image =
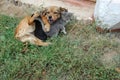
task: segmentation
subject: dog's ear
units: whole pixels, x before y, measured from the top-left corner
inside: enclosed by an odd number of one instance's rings
[[[41,12],[40,10],[41,15],[45,16],[47,11],[47,9],[45,7]]]
[[[68,12],[68,9],[61,7],[60,8],[60,12]]]

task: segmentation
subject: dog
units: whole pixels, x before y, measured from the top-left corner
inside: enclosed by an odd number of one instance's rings
[[[46,8],[43,10],[43,15],[46,17],[50,24],[54,23],[56,21],[61,17],[61,14],[64,10],[65,12],[69,11],[65,8],[60,7],[56,6],[50,6]]]
[[[36,12],[31,16],[27,16],[21,20],[21,21],[18,25],[15,30],[15,38],[19,40],[24,43],[28,42],[35,45],[42,46],[47,46],[52,43],[48,42],[44,42],[38,38],[34,35],[35,26],[35,22],[34,21],[36,17],[41,16],[42,20],[45,25],[45,29],[44,27],[45,30],[43,31],[47,31],[46,32],[50,30],[50,26],[48,22],[47,20],[46,22],[47,18],[46,17],[41,15],[40,13]]]
[[[65,29],[65,25],[71,20],[72,20],[72,18],[73,14],[69,12],[63,12],[62,11],[61,16],[55,23],[51,24],[51,27],[49,32],[46,32],[47,36],[49,37],[58,36],[58,35],[60,31],[64,33],[65,35],[67,33]]]

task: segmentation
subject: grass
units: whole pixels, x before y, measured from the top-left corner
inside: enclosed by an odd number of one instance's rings
[[[66,35],[61,35],[55,38],[52,38],[47,41],[49,41],[53,43],[53,44],[47,47],[39,47],[34,45],[30,45],[28,48],[27,52],[23,53],[21,53],[21,52],[24,47],[22,43],[14,39],[14,31],[17,24],[19,23],[20,19],[7,16],[3,15],[0,15],[0,80],[118,80],[120,79],[120,75],[116,70],[115,72],[115,68],[120,66],[120,44],[117,40],[117,38],[111,38],[105,34],[100,34],[96,32],[95,28],[95,24],[84,26],[86,25],[82,25],[79,21],[75,23],[75,22],[68,24],[68,34]],[[113,56],[109,56],[104,58],[105,57],[103,56],[108,54],[112,54]],[[71,31],[69,30],[73,25],[74,27]],[[114,53],[116,56],[114,57]],[[111,59],[108,58],[110,57]]]

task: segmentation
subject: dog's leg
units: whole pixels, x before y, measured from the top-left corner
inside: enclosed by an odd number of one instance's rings
[[[35,37],[35,36],[31,34],[27,34],[23,36],[22,37],[21,41],[24,42],[31,42],[29,43],[34,44],[40,46],[47,46],[52,43],[48,42],[44,42],[41,40]]]
[[[40,14],[36,12],[37,13],[32,14],[34,15],[32,16],[31,17],[28,21],[29,26],[30,25],[34,22],[35,18],[37,18]]]
[[[42,20],[44,24],[44,28],[43,28],[45,32],[51,31],[50,30],[50,25],[46,17],[45,16],[41,16]]]
[[[44,42],[41,40],[37,38],[34,40],[34,44],[40,46],[47,46],[51,44],[50,42]]]
[[[120,72],[120,68],[115,68],[115,69],[119,74]]]

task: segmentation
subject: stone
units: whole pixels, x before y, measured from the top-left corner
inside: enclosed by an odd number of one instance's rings
[[[114,27],[114,25],[120,22],[120,16],[119,18],[120,14],[120,0],[97,0],[97,2],[95,8],[94,17],[97,24],[97,26],[99,26],[104,29],[111,29],[109,28]]]

